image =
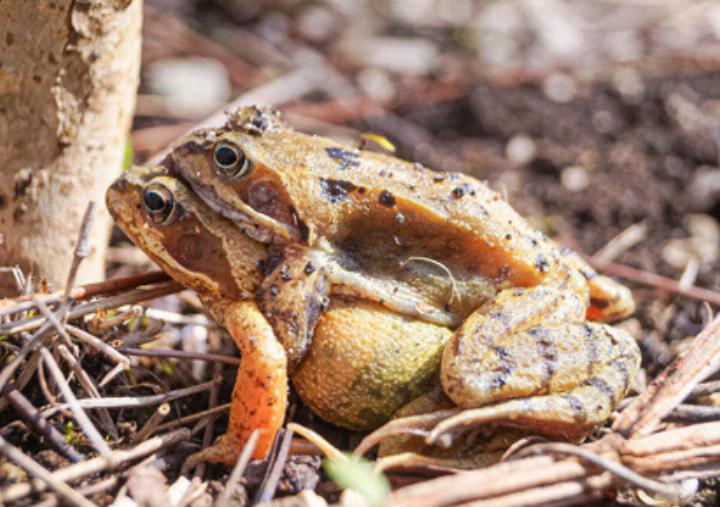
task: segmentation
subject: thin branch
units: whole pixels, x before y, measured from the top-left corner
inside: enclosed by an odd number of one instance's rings
[[[657,377],[619,416],[612,425],[612,429],[626,438],[651,434],[663,418],[675,409],[677,405],[689,395],[697,384],[718,368],[720,364],[720,316],[714,319],[694,340],[689,348]]]
[[[77,451],[68,443],[60,432],[44,418],[38,409],[19,391],[15,388],[13,384],[9,384],[4,388],[2,393],[16,412],[17,412],[26,424],[45,439],[54,449],[73,463],[84,461],[84,456]]]
[[[138,289],[114,296],[75,306],[67,315],[67,320],[78,318],[95,312],[101,309],[114,308],[125,305],[144,301],[160,297],[180,291],[185,289],[179,283],[170,281],[151,288],[143,289]],[[0,334],[14,334],[25,331],[29,331],[40,327],[45,320],[43,317],[34,317],[18,321],[0,325]]]
[[[220,379],[215,379],[204,383],[164,393],[153,395],[136,397],[132,396],[122,397],[106,397],[98,399],[90,398],[86,398],[77,400],[79,406],[84,409],[107,408],[113,409],[142,407],[166,402],[201,392],[211,388],[219,383]],[[42,411],[44,415],[49,416],[70,406],[66,404],[47,408]]]
[[[222,377],[222,366],[218,363],[214,363],[214,379],[219,381],[211,388],[208,403],[208,408],[211,409],[218,405],[218,386]],[[202,443],[203,448],[207,448],[212,445],[214,433],[214,425],[216,418],[215,414],[208,417],[208,418]],[[206,463],[202,461],[196,465],[194,472],[194,478],[202,478],[206,468]]]
[[[73,288],[70,293],[70,297],[76,301],[100,295],[107,294],[130,288],[169,281],[170,276],[161,271],[155,271],[133,276],[113,279],[87,284]],[[48,305],[59,302],[64,295],[64,289],[45,294],[31,294],[16,298],[0,299],[0,316],[26,311],[35,308],[34,297]]]
[[[133,438],[132,442],[136,444],[144,440],[155,431],[156,431],[158,426],[170,412],[170,406],[167,402],[161,404],[153,414],[136,434]]]
[[[25,454],[21,450],[7,442],[0,435],[0,452],[34,476],[40,479],[58,495],[71,505],[82,507],[94,507],[94,504],[70,487],[64,482]],[[0,496],[1,501],[4,496]]]
[[[40,353],[42,358],[59,388],[68,406],[73,413],[76,420],[81,427],[87,438],[99,454],[106,459],[110,459],[111,451],[109,447],[94,425],[78,402],[51,353],[45,348],[41,346]]]
[[[621,464],[599,455],[571,444],[556,442],[542,443],[533,445],[518,452],[519,456],[541,453],[563,454],[578,457],[609,472],[623,481],[629,483],[646,491],[656,493],[668,499],[677,499],[682,497],[684,492],[681,484],[673,483],[663,483],[646,478]]]
[[[284,466],[287,461],[293,434],[293,429],[287,428],[284,433],[277,453],[267,476],[260,488],[256,496],[256,502],[261,503],[268,502],[274,498],[278,483],[281,477]]]
[[[120,351],[131,356],[159,357],[170,358],[176,358],[194,360],[199,360],[227,364],[233,366],[239,366],[240,362],[239,358],[224,355],[203,353],[166,349],[149,349],[127,348],[121,348]]]
[[[216,503],[216,507],[229,507],[232,495],[244,472],[249,462],[258,440],[261,430],[255,429],[244,446],[233,469],[222,493]]]
[[[80,341],[90,346],[104,354],[114,362],[118,364],[122,364],[126,369],[130,363],[130,359],[114,348],[95,336],[75,326],[66,323],[65,327],[69,333],[71,335]]]
[[[653,273],[641,270],[624,265],[610,262],[607,263],[595,262],[590,257],[589,261],[597,270],[609,275],[617,276],[623,278],[639,283],[702,301],[706,301],[714,305],[720,305],[720,293],[707,289],[695,286],[683,288],[676,280]]]
[[[101,398],[99,391],[93,381],[75,358],[70,352],[65,345],[60,344],[57,348],[64,360],[70,367],[87,395],[94,398]],[[102,408],[98,410],[105,428],[110,435],[112,439],[118,439],[119,437],[116,427],[107,409]]]
[[[72,288],[80,265],[85,258],[89,255],[89,236],[94,220],[96,206],[95,202],[91,200],[88,204],[83,216],[75,248],[73,253],[73,257],[66,282],[63,300],[68,301],[70,297]]]
[[[175,427],[184,425],[188,423],[194,422],[205,417],[229,411],[231,403],[225,403],[227,404],[220,405],[211,409],[204,410],[191,415],[179,418],[160,425],[155,431],[163,431],[175,428]]]
[[[102,457],[98,457],[66,467],[52,473],[53,478],[65,482],[77,480],[114,467],[150,454],[166,447],[170,447],[178,444],[187,441],[190,435],[189,430],[183,428],[161,436],[154,437],[134,447],[124,450],[116,450],[112,452],[109,460]],[[26,482],[10,486],[0,492],[0,503],[9,504],[14,501],[24,497],[34,491],[40,492],[46,489],[44,484],[33,485]]]
[[[83,487],[76,488],[77,492],[86,497],[99,493],[104,492],[114,487],[118,484],[118,476],[113,476]],[[57,498],[50,498],[41,502],[34,504],[34,507],[57,507],[60,503]]]

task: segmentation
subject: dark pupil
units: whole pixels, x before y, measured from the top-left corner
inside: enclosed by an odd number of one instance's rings
[[[145,195],[144,199],[147,209],[151,211],[159,211],[164,209],[166,205],[165,199],[157,192],[153,191],[148,191]]]
[[[233,149],[229,147],[225,146],[221,146],[216,149],[215,156],[216,161],[220,166],[227,167],[232,166],[236,164],[238,160],[238,153]]]

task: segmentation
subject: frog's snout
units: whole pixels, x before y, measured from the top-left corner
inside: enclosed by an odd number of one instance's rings
[[[124,203],[126,202],[126,195],[129,184],[128,180],[125,176],[121,176],[112,183],[108,188],[106,192],[106,206],[113,217],[116,218],[121,211]]]

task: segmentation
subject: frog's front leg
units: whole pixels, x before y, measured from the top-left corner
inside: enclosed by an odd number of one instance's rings
[[[241,363],[237,373],[226,434],[219,437],[212,446],[193,455],[187,460],[190,465],[204,461],[216,463],[234,464],[247,441],[255,429],[261,430],[253,455],[254,459],[264,459],[271,448],[277,432],[281,426],[286,413],[288,384],[286,352],[277,339],[270,325],[253,301],[219,301],[208,305],[213,315],[228,331],[241,353]]]
[[[460,430],[468,426],[493,422],[522,427],[543,433],[568,436],[586,433],[593,425],[604,422],[623,397],[630,381],[639,368],[640,354],[635,342],[625,331],[605,325],[583,322],[586,305],[581,295],[554,287],[540,286],[529,289],[511,289],[500,293],[494,300],[471,315],[457,331],[444,350],[441,371],[441,380],[446,393],[458,406],[469,409],[439,424],[430,435],[430,440],[435,441],[443,434]]]
[[[301,247],[286,247],[282,251],[274,252],[269,258],[270,265],[257,296],[258,304],[272,326],[273,330],[287,352],[289,370],[293,372],[304,356],[310,345],[315,327],[320,316],[328,304],[328,285],[323,268],[315,263],[307,250]]]

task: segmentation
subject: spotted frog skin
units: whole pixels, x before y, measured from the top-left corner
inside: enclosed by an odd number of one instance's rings
[[[207,461],[234,464],[245,443],[255,429],[262,429],[253,457],[260,459],[265,457],[285,416],[288,378],[287,354],[255,300],[263,275],[262,265],[268,260],[268,247],[246,235],[229,221],[216,214],[163,167],[148,168],[135,166],[123,174],[107,191],[107,205],[117,223],[132,240],[168,273],[183,285],[196,291],[217,321],[226,328],[241,352],[242,358],[235,385],[227,431],[213,446],[195,455],[190,462]],[[383,423],[404,404],[427,391],[436,381],[442,350],[452,333],[445,327],[396,313],[376,303],[338,296],[319,318],[314,334],[314,341],[307,356],[291,375],[298,394],[312,410],[325,419],[350,429],[372,429]]]
[[[313,342],[324,339],[335,345],[354,336],[331,317],[330,299],[360,302],[385,319],[391,316],[445,330],[448,340],[442,343],[439,376],[444,392],[458,408],[433,429],[433,440],[476,424],[491,422],[517,426],[547,434],[578,435],[604,421],[624,395],[639,366],[640,352],[631,337],[621,330],[589,320],[609,321],[631,315],[635,305],[628,289],[596,273],[574,253],[563,249],[534,229],[498,195],[481,182],[465,175],[436,172],[385,154],[374,153],[294,131],[283,124],[273,112],[257,108],[243,108],[230,115],[224,128],[197,131],[182,141],[162,163],[166,173],[183,181],[226,226],[237,230],[263,253],[242,258],[242,272],[259,262],[262,269],[242,283],[249,284],[242,296],[278,346],[291,376],[304,370],[304,362],[314,363],[312,382],[323,384],[322,359],[329,365],[340,360],[331,353],[314,355]],[[212,306],[211,310],[238,342],[244,331]],[[250,395],[239,418],[250,429],[256,407]],[[322,417],[332,420],[333,403],[309,403]],[[365,346],[382,340],[365,327]],[[131,237],[145,250],[142,227]],[[156,211],[144,195],[145,219]],[[207,276],[218,284],[224,268]],[[272,391],[271,387],[258,384],[256,392]],[[227,252],[233,260],[247,254]],[[233,442],[240,447],[248,433]],[[332,383],[324,396],[332,399]],[[121,225],[128,219],[114,213]],[[409,324],[397,324],[396,329],[409,329]],[[326,316],[330,331],[322,329]],[[424,344],[422,332],[415,339]]]

